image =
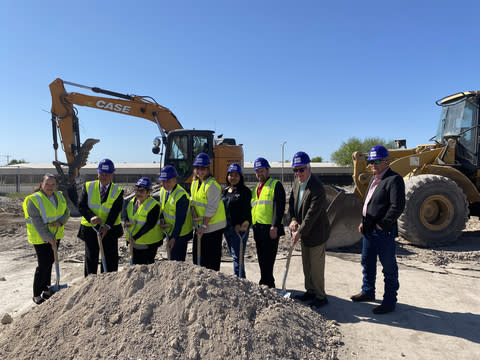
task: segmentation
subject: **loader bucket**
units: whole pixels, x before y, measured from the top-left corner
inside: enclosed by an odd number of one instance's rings
[[[351,246],[358,242],[361,238],[361,235],[358,231],[358,227],[361,221],[362,204],[356,194],[352,193],[347,193],[344,191],[331,186],[325,185],[326,198],[329,203],[327,210],[327,214],[330,225],[330,233],[329,238],[326,244],[326,249],[331,249]]]

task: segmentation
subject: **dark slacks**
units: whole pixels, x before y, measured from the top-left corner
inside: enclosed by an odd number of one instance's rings
[[[200,265],[213,270],[219,271],[220,269],[221,258],[222,248],[222,237],[224,229],[222,229],[209,233],[204,233],[201,239],[201,259]],[[193,263],[197,265],[197,237],[195,234],[193,241],[193,250],[192,248]]]
[[[52,266],[54,262],[54,254],[51,246],[48,242],[48,244],[42,244],[34,245],[35,250],[37,255],[37,262],[38,264],[35,271],[33,285],[33,296],[36,297],[40,296],[43,291],[48,291],[50,284],[51,280]]]
[[[275,239],[271,239],[269,233],[270,225],[256,224],[253,227],[254,238],[256,245],[257,254],[261,275],[259,283],[261,285],[266,285],[271,288],[275,288],[275,280],[273,274],[274,265],[277,253],[279,241],[279,236]]]
[[[363,242],[361,263],[363,268],[363,278],[362,293],[371,296],[375,296],[376,267],[377,255],[383,267],[384,281],[384,295],[382,304],[388,307],[395,307],[397,300],[397,292],[399,288],[398,271],[398,266],[396,260],[396,249],[395,238],[397,234],[397,226],[393,231],[389,234],[384,231],[375,229],[370,235],[364,235],[362,240]]]
[[[157,252],[159,246],[161,246],[162,242],[158,242],[156,243],[147,245],[147,248],[143,249],[138,249],[134,248],[133,251],[133,264],[146,264],[146,265],[154,263]],[[107,268],[108,270],[108,266],[107,264]]]
[[[95,236],[87,236],[85,240],[85,262],[84,273],[85,277],[91,274],[97,274],[99,262],[99,247],[97,237],[95,232]],[[118,270],[118,263],[119,259],[118,250],[118,237],[108,233],[106,235],[102,241],[105,257],[107,269],[108,272],[114,272]],[[103,274],[103,266],[101,266],[101,271]]]
[[[183,236],[179,236],[179,237],[175,239],[175,244],[172,250],[171,249],[170,260],[182,261],[185,261],[187,250],[188,241],[193,238],[193,234],[191,233],[188,234]]]

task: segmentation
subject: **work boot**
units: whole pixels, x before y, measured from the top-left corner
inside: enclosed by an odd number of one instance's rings
[[[306,292],[301,295],[297,295],[291,296],[295,299],[304,302],[309,301],[315,299],[316,296],[315,293],[310,292]]]
[[[316,298],[309,304],[310,307],[315,308],[319,308],[327,304],[328,304],[328,300],[326,297],[322,299]]]
[[[372,309],[372,312],[375,314],[385,314],[391,312],[393,312],[395,308],[395,306],[387,306],[382,304]]]
[[[360,302],[373,301],[375,300],[375,296],[365,294],[361,292],[357,294],[350,297],[353,302]]]

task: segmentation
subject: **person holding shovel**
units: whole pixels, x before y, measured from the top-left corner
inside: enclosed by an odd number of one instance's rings
[[[273,272],[280,236],[284,235],[283,217],[285,209],[286,199],[285,191],[281,182],[270,177],[270,166],[268,162],[265,158],[259,157],[254,161],[254,169],[258,182],[252,192],[252,201],[251,199],[253,232],[261,274],[259,284],[274,288],[275,282]]]
[[[226,212],[227,226],[224,231],[224,235],[233,259],[234,274],[241,278],[246,278],[244,266],[244,256],[249,233],[249,226],[251,222],[251,190],[245,186],[241,166],[237,163],[232,163],[227,170],[226,182],[227,186],[222,193],[222,199],[224,203]]]
[[[103,247],[107,272],[113,272],[118,270],[118,238],[123,235],[123,230],[120,215],[123,205],[123,189],[113,182],[115,169],[114,164],[110,159],[104,159],[99,162],[97,169],[98,180],[86,182],[78,206],[79,211],[82,216],[80,228],[77,236],[85,242],[85,262],[84,273],[85,277],[91,274],[97,274],[100,247],[95,229],[99,228],[99,234]],[[100,272],[104,272],[103,266]]]
[[[193,235],[193,226],[192,217],[190,211],[190,199],[188,194],[183,187],[177,184],[177,171],[173,166],[167,165],[162,168],[158,179],[162,185],[159,196],[162,216],[166,225],[171,225],[165,228],[169,238],[167,246],[170,250],[170,260],[185,261],[188,241],[192,239]]]
[[[194,264],[198,264],[198,255],[200,258],[200,265],[216,271],[220,269],[222,246],[222,237],[223,231],[226,226],[226,219],[225,208],[221,196],[221,187],[210,172],[210,157],[205,153],[199,153],[195,158],[193,165],[194,167],[194,178],[191,185],[192,211],[194,218],[196,230],[196,235],[193,242],[193,260]],[[200,242],[201,248],[199,254],[197,248],[198,242]]]
[[[64,235],[64,225],[70,217],[70,212],[67,206],[66,200],[61,192],[56,191],[56,179],[54,175],[48,173],[43,176],[40,185],[36,188],[32,194],[26,197],[23,203],[23,209],[26,223],[28,242],[34,245],[38,263],[34,276],[33,287],[33,296],[32,300],[38,305],[42,303],[51,296],[49,289],[51,280],[52,266],[54,262],[54,251]]]
[[[147,177],[142,177],[136,182],[135,189],[135,195],[129,202],[126,209],[127,242],[133,247],[133,264],[150,264],[154,263],[156,254],[159,246],[163,244],[163,233],[158,225],[158,221],[160,213],[160,204],[150,195],[152,186],[151,180]]]
[[[329,223],[326,212],[327,204],[325,191],[321,181],[316,175],[312,174],[309,155],[300,150],[293,156],[292,165],[296,180],[292,189],[289,200],[289,214],[290,220],[289,229],[292,233],[292,247],[301,239],[302,261],[306,292],[293,297],[301,301],[307,302],[312,307],[321,307],[328,303],[325,290],[325,281],[324,277],[326,244],[329,234]]]

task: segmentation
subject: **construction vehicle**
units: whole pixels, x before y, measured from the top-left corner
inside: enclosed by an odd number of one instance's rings
[[[479,127],[480,91],[469,91],[450,95],[435,102],[442,108],[437,134],[430,139],[433,143],[407,149],[405,140],[397,141],[397,145],[402,145],[406,147],[389,150],[391,168],[405,178],[406,206],[398,221],[400,235],[410,243],[423,247],[433,247],[446,245],[455,242],[461,234],[470,216],[480,216],[480,138]],[[356,152],[353,156],[354,167],[353,174],[355,188],[354,192],[363,203],[372,173],[366,161],[367,154]],[[352,228],[351,243],[358,237]],[[337,243],[332,243],[330,247],[336,247]]]
[[[157,126],[160,134],[154,140],[153,153],[160,154],[160,164],[162,164],[163,151],[165,151],[165,158],[163,164],[174,165],[179,175],[179,183],[191,182],[193,171],[192,163],[196,155],[201,152],[207,153],[212,161],[212,172],[219,183],[225,182],[227,167],[235,161],[243,166],[243,150],[242,145],[237,145],[235,139],[219,136],[214,139],[214,131],[208,130],[185,130],[171,110],[160,105],[151,97],[147,96],[127,95],[95,87],[89,87],[65,81],[58,78],[49,85],[52,98],[51,114],[53,139],[53,145],[55,152],[55,159],[52,164],[57,168],[59,188],[68,194],[70,208],[76,204],[80,182],[80,169],[86,165],[89,153],[99,139],[87,139],[82,143],[80,138],[79,123],[75,106],[83,106],[146,119],[154,122]],[[75,86],[111,97],[100,97],[65,91],[65,85]],[[66,163],[58,160],[58,144],[57,131],[60,136],[62,148],[66,156]],[[63,171],[64,166],[68,166],[68,172]]]

